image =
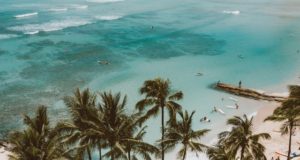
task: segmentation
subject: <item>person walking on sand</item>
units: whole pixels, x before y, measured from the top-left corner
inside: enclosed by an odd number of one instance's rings
[[[236,102],[235,105],[237,110],[239,107],[239,106]]]
[[[240,79],[239,84],[239,88],[241,88],[242,83]]]

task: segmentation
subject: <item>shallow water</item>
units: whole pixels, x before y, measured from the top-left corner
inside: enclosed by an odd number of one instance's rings
[[[236,0],[224,1],[189,0],[183,1],[175,0],[151,1],[139,0],[109,1],[55,0],[34,2],[30,0],[14,0],[1,2],[0,13],[0,105],[1,111],[0,120],[1,124],[0,132],[4,133],[11,129],[21,127],[20,113],[27,113],[31,114],[38,104],[45,104],[49,106],[49,110],[56,120],[62,118],[67,114],[61,102],[61,97],[71,94],[75,87],[90,87],[94,90],[106,90],[121,91],[129,96],[128,108],[133,109],[135,102],[141,98],[138,94],[138,89],[145,80],[157,77],[169,78],[172,82],[172,87],[185,93],[184,99],[181,103],[188,111],[196,110],[195,127],[210,127],[210,125],[203,125],[198,123],[199,118],[210,113],[212,106],[233,105],[232,101],[221,102],[221,98],[230,96],[210,89],[209,85],[219,80],[236,84],[240,80],[247,86],[251,88],[266,88],[285,82],[286,79],[297,76],[299,65],[299,43],[300,33],[299,29],[300,7],[299,2],[295,0],[271,0],[244,2]],[[216,125],[237,112],[225,110],[228,116],[210,115]],[[245,107],[238,112],[251,113],[259,107]],[[159,136],[158,129],[155,125],[150,125],[150,131]],[[108,60],[111,65],[98,65],[97,60]],[[202,72],[204,76],[194,76],[198,72]],[[151,122],[159,123],[159,118]],[[148,137],[149,141],[154,141],[153,137]]]

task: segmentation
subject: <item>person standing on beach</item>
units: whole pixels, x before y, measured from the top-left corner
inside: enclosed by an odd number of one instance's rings
[[[241,88],[242,83],[240,79],[239,84],[239,88]]]
[[[235,105],[237,110],[239,107],[239,106],[236,102]]]

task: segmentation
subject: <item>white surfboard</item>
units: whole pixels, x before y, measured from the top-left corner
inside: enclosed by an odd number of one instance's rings
[[[236,106],[227,105],[224,107],[232,109],[236,109]]]
[[[218,108],[217,111],[222,114],[224,114],[226,113],[222,110]]]
[[[238,102],[238,100],[232,97],[229,97],[229,99],[233,101]]]

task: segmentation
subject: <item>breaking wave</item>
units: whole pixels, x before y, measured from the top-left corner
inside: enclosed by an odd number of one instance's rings
[[[25,34],[36,34],[42,31],[47,32],[56,31],[64,29],[70,27],[76,27],[92,23],[91,21],[82,19],[69,19],[65,20],[60,20],[52,21],[40,24],[29,24],[18,26],[14,26],[7,28],[12,31],[17,31],[22,32]]]
[[[240,11],[238,10],[225,10],[222,12],[226,14],[239,15],[240,13]]]
[[[99,20],[107,20],[105,21],[116,20],[122,18],[122,16],[118,16],[114,15],[116,16],[96,16],[95,18]]]
[[[38,12],[32,12],[34,13],[30,13],[22,14],[14,16],[16,18],[22,18],[29,17],[33,16],[38,15]]]

